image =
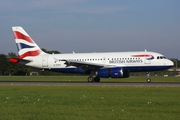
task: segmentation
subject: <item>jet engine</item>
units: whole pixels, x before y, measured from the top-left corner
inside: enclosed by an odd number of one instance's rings
[[[128,78],[130,75],[129,71],[123,71],[123,68],[104,68],[106,69],[102,69],[98,70],[97,75],[98,77],[107,78],[111,77],[112,78]]]

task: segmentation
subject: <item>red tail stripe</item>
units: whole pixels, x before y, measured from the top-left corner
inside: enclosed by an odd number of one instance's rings
[[[29,37],[17,31],[14,31],[14,35],[15,39],[21,39],[27,41],[31,43],[34,43],[34,41]]]
[[[20,56],[21,59],[25,58],[23,57],[31,56],[35,56],[39,55],[41,51],[40,50],[37,50],[33,51],[29,51],[21,55]]]

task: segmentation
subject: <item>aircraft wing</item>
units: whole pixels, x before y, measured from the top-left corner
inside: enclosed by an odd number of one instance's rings
[[[67,60],[64,59],[59,61],[65,61],[64,65],[65,64],[66,64],[68,68],[68,66],[73,66],[85,69],[86,71],[88,69],[95,70],[103,68],[110,68],[119,67],[117,65],[104,64],[96,63],[89,62],[85,61],[81,61]],[[121,67],[125,66],[123,65],[119,66]]]

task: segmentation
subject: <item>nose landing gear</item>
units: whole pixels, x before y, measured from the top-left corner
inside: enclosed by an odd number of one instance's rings
[[[150,83],[151,81],[150,77],[150,73],[148,72],[146,72],[147,80],[146,78],[147,83]]]

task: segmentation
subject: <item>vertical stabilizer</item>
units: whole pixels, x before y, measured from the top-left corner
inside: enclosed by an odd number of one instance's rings
[[[12,28],[14,34],[15,40],[18,50],[19,57],[22,59],[26,57],[33,57],[43,54],[47,54],[43,52],[39,47],[33,40],[25,31],[22,27],[18,26],[15,27],[12,27]]]

